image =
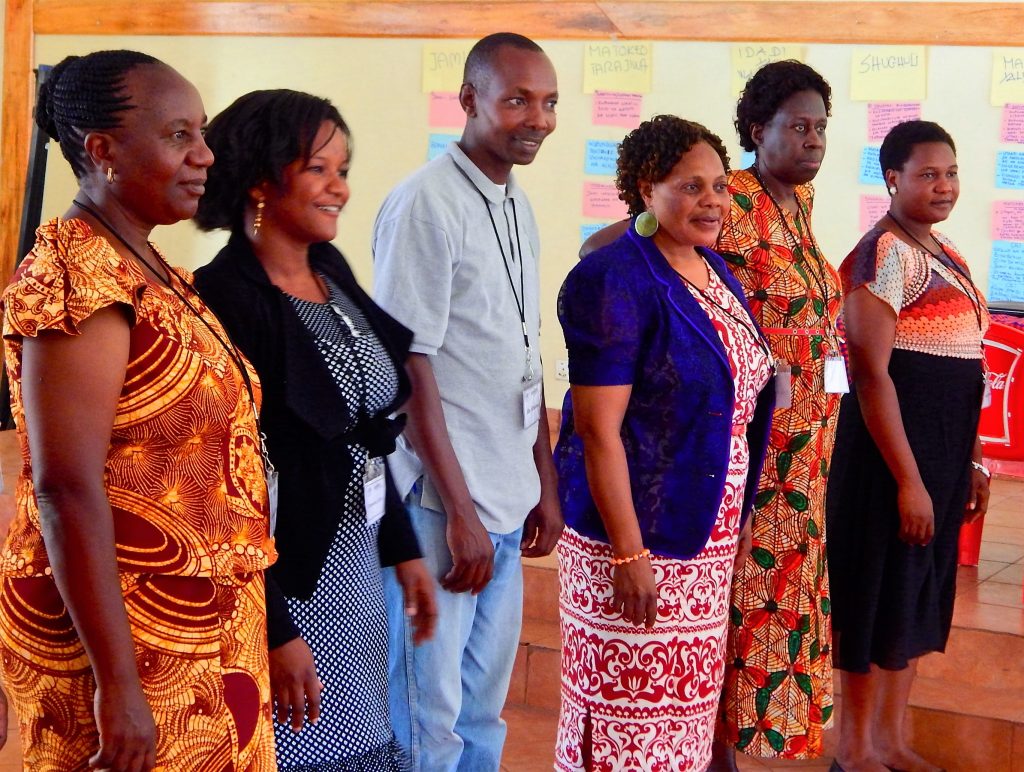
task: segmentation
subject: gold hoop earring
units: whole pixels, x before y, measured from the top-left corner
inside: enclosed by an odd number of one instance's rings
[[[257,202],[256,213],[253,223],[252,230],[252,237],[254,238],[258,237],[262,225],[263,215],[263,210],[265,206],[265,201],[261,199]]]
[[[112,166],[107,168],[106,173],[106,179],[108,184],[113,184],[114,180],[114,169]]]

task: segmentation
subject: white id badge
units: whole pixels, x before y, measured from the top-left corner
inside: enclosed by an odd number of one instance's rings
[[[537,383],[525,389],[523,393],[523,414],[524,428],[529,428],[538,423],[540,415],[540,410],[542,394],[542,383]]]
[[[383,516],[385,511],[385,472],[383,458],[378,457],[367,460],[364,476],[364,500],[367,526],[377,523]]]
[[[846,368],[843,357],[838,355],[832,354],[825,357],[824,376],[824,389],[826,393],[831,393],[844,394],[849,392],[849,386]]]
[[[982,404],[982,409],[988,408],[992,402],[992,391],[991,384],[986,376],[985,380]]]
[[[775,387],[775,392],[776,396],[775,409],[787,409],[792,407],[792,375],[790,363],[781,360],[776,362]]]
[[[278,471],[271,465],[265,469],[270,519],[270,535],[273,536],[275,532],[278,512]]]

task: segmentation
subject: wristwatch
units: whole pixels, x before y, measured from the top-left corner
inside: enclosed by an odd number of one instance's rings
[[[990,480],[992,475],[991,471],[981,463],[976,461],[972,461],[971,464],[974,469],[982,473],[986,478]]]

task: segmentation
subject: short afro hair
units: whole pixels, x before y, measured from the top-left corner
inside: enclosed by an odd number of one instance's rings
[[[543,49],[532,40],[520,34],[508,32],[502,32],[489,35],[476,42],[467,55],[464,67],[463,84],[470,84],[479,89],[485,85],[495,66],[495,61],[498,53],[502,48],[507,47],[543,54]]]
[[[721,159],[725,170],[729,170],[729,158],[722,140],[703,125],[671,115],[657,115],[629,133],[620,144],[617,165],[616,185],[619,191],[619,198],[626,203],[630,216],[635,216],[647,210],[639,189],[641,180],[656,183],[666,178],[684,155],[700,142],[705,142],[711,146]]]
[[[879,162],[883,176],[887,170],[901,171],[916,145],[928,143],[946,143],[956,155],[956,149],[953,139],[947,131],[938,124],[930,121],[913,120],[898,124],[891,129],[883,140],[879,153]]]
[[[831,87],[819,73],[804,63],[794,60],[784,60],[765,64],[748,80],[737,103],[735,125],[741,146],[745,151],[754,152],[756,147],[751,135],[751,126],[768,124],[785,101],[795,94],[805,91],[816,91],[822,98],[827,116],[831,114]]]
[[[331,122],[350,139],[349,128],[334,105],[327,99],[288,89],[253,91],[239,98],[210,122],[205,136],[207,144],[214,153],[215,161],[208,174],[205,191],[193,221],[204,231],[223,228],[240,231],[250,190],[263,182],[280,183],[283,169],[299,158],[308,159],[316,150],[312,145],[323,122]]]
[[[132,109],[131,96],[123,89],[129,72],[141,65],[163,64],[157,59],[145,53],[122,49],[100,51],[81,56],[68,56],[53,67],[40,89],[35,111],[35,121],[44,132],[59,143],[64,156],[70,164],[76,178],[81,178],[88,172],[84,144],[85,136],[91,132],[122,127],[122,113]]]

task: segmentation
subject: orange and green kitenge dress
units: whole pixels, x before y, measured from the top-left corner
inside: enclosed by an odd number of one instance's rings
[[[775,409],[772,433],[752,514],[753,552],[734,579],[722,706],[727,741],[746,754],[764,758],[807,759],[822,754],[823,730],[830,725],[833,706],[829,585],[826,564],[824,497],[841,395],[824,391],[825,357],[840,353],[834,326],[842,305],[839,276],[820,253],[810,229],[813,189],[809,184],[796,189],[799,211],[796,216],[775,204],[751,171],[730,172],[731,205],[717,249],[743,286],[755,317],[767,336],[776,361],[791,366],[791,406]]]
[[[39,228],[35,245],[3,295],[5,356],[23,464],[17,484],[15,517],[0,555],[0,653],[3,682],[18,717],[25,768],[40,772],[82,770],[99,746],[93,711],[95,684],[89,660],[57,588],[41,533],[21,389],[23,341],[48,330],[75,336],[81,323],[98,310],[115,304],[125,308],[131,325],[128,363],[116,409],[104,475],[113,521],[117,564],[141,682],[157,726],[157,769],[173,772],[262,771],[275,769],[267,652],[263,570],[277,557],[268,526],[267,494],[253,403],[237,364],[207,326],[167,288],[149,286],[139,268],[121,257],[83,221],[56,219]],[[226,342],[222,327],[194,295],[188,299]],[[259,398],[258,379],[249,369],[255,399]]]

